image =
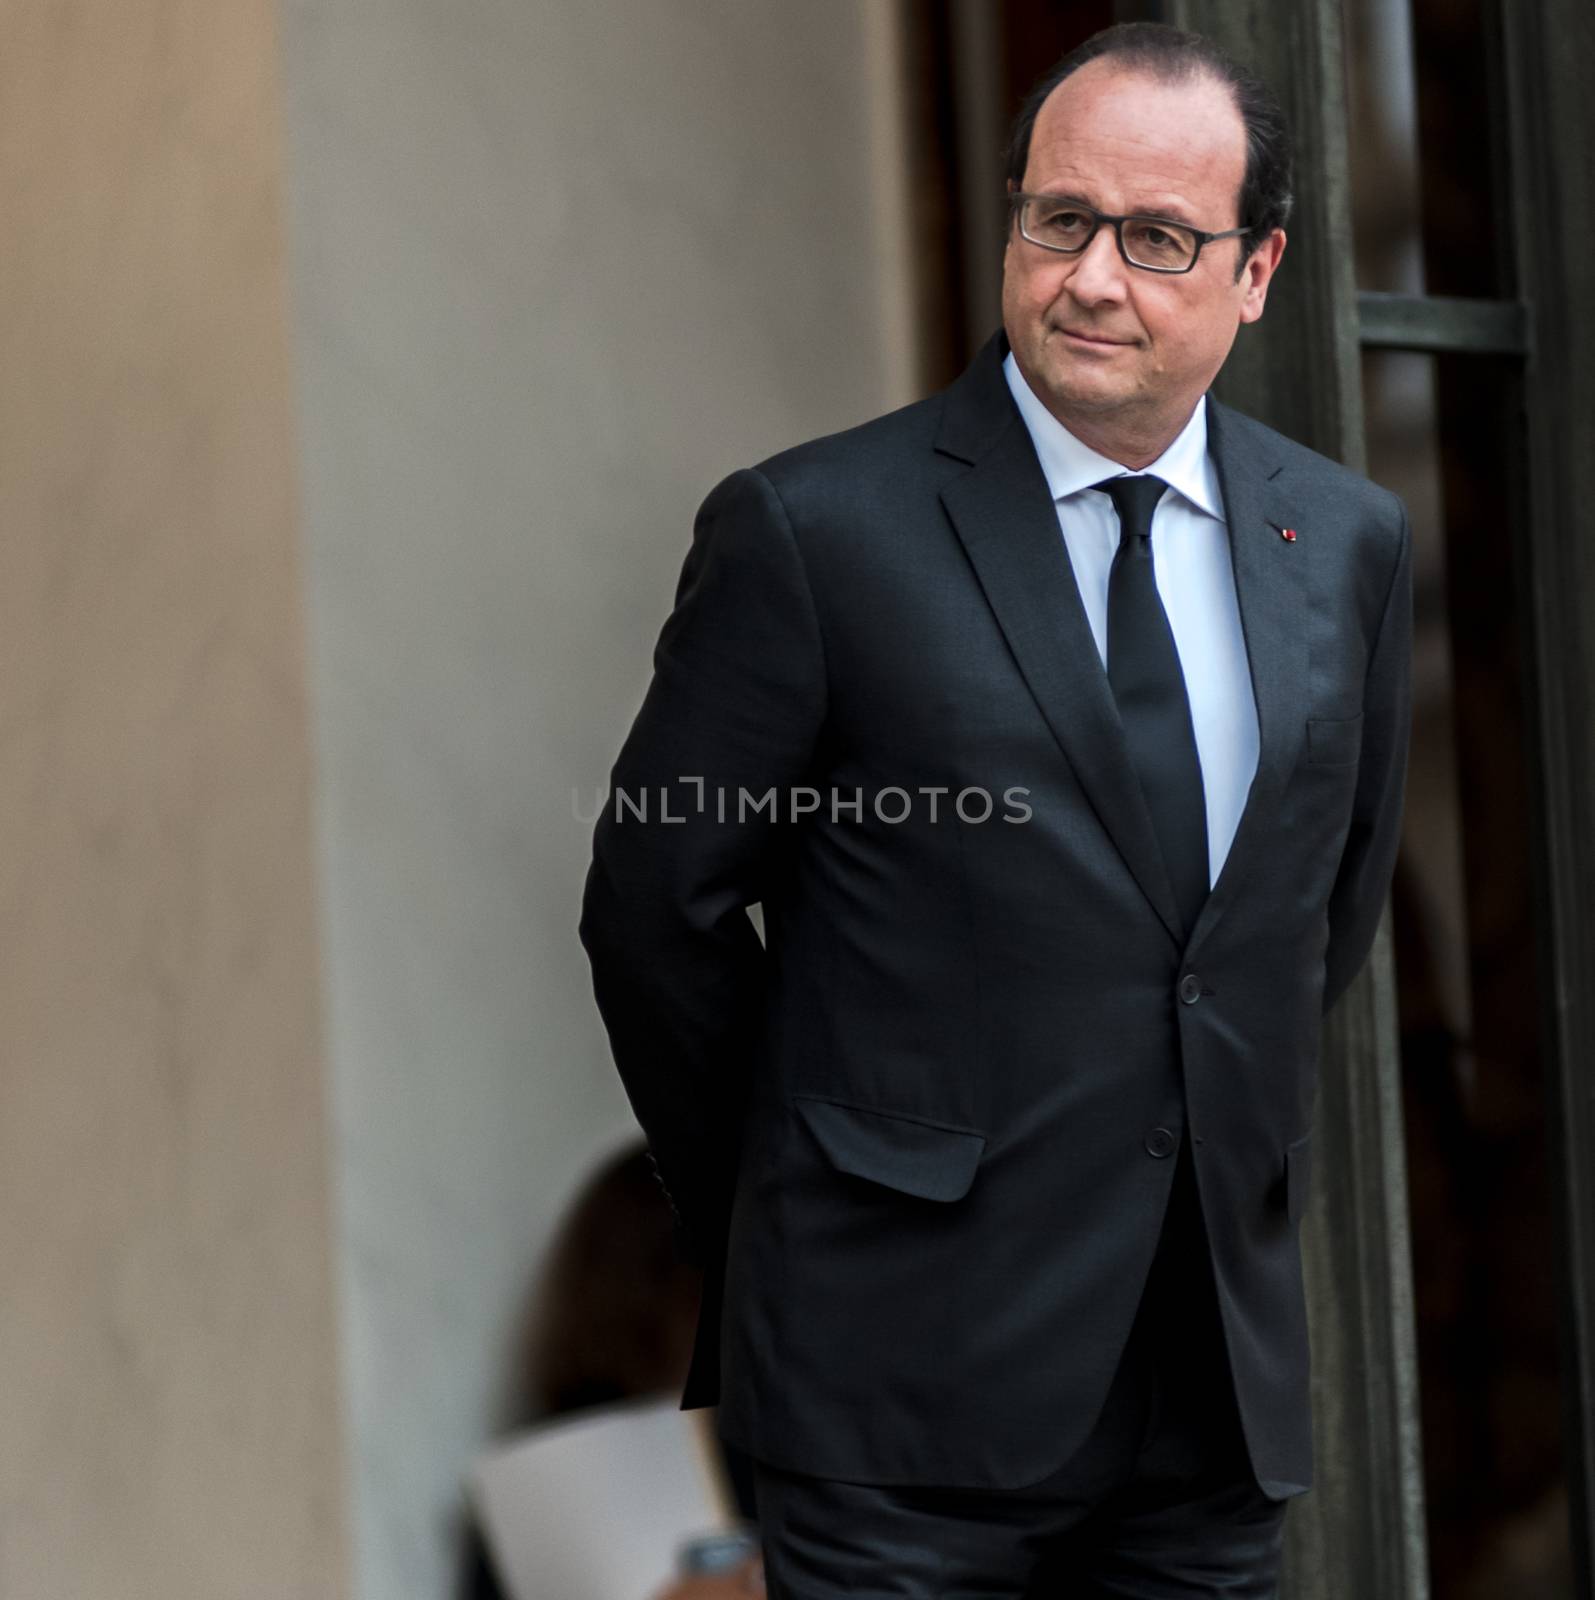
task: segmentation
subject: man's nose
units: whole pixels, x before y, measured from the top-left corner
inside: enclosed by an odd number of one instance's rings
[[[1092,305],[1119,300],[1125,298],[1127,266],[1120,255],[1113,227],[1103,222],[1077,260],[1067,282],[1068,290],[1083,304]]]

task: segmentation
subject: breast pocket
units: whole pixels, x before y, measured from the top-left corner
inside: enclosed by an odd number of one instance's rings
[[[1363,717],[1360,713],[1354,717],[1341,719],[1309,718],[1306,723],[1306,741],[1307,759],[1310,764],[1334,766],[1355,764],[1360,757]]]

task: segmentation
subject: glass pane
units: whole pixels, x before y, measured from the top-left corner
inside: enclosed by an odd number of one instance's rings
[[[1364,397],[1370,474],[1404,496],[1414,520],[1416,596],[1414,739],[1404,840],[1393,897],[1416,1288],[1425,1471],[1433,1592],[1450,1600],[1572,1596],[1558,1373],[1555,1231],[1546,1174],[1546,1104],[1539,1036],[1520,631],[1516,608],[1523,527],[1514,483],[1521,367],[1506,359],[1365,352]],[[1501,238],[1493,225],[1493,97],[1481,0],[1346,0],[1353,198],[1359,289],[1498,298],[1507,282]]]
[[[1347,0],[1345,13],[1348,62],[1349,153],[1358,289],[1419,294],[1425,290],[1418,153],[1418,105],[1413,72],[1411,22],[1406,6],[1383,0]]]

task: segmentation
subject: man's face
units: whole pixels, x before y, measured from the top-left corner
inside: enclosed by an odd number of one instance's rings
[[[1261,316],[1268,282],[1285,242],[1279,230],[1254,253],[1237,279],[1238,238],[1204,245],[1190,273],[1162,274],[1132,268],[1120,256],[1111,226],[1101,227],[1084,251],[1071,257],[1025,241],[1014,220],[1005,252],[1002,314],[1010,345],[1026,381],[1061,421],[1090,440],[1173,437],[1218,372],[1241,324]],[[1049,95],[1036,118],[1023,185],[1024,192],[1066,196],[1112,214],[1143,213],[1185,222],[1207,233],[1238,227],[1237,205],[1246,157],[1245,127],[1227,87],[1204,76],[1169,84],[1101,58],[1077,70]]]

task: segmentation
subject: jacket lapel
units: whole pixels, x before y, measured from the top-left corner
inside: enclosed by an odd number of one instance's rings
[[[1284,787],[1299,756],[1304,730],[1303,698],[1308,687],[1308,571],[1313,533],[1311,511],[1288,499],[1268,432],[1210,396],[1208,404],[1209,449],[1216,465],[1227,521],[1234,577],[1259,726],[1259,763],[1238,827],[1216,884],[1200,912],[1187,953],[1215,926],[1257,863],[1270,818],[1277,814]],[[1301,538],[1286,541],[1281,529],[1299,529]]]
[[[1007,343],[998,333],[949,393],[936,449],[972,463],[971,470],[945,487],[940,496],[1029,688],[1099,818],[1176,944],[1184,945],[1184,932],[1161,853],[1058,525],[1055,507],[1028,433],[1000,371]]]
[[[1163,859],[1068,557],[1046,480],[1000,369],[1008,343],[999,331],[949,391],[936,449],[970,463],[970,471],[943,488],[941,498],[1030,690],[1097,815],[1177,946],[1189,954],[1220,918],[1250,874],[1304,737],[1301,698],[1308,680],[1306,577],[1312,523],[1275,482],[1282,471],[1266,432],[1209,396],[1208,432],[1225,508],[1238,603],[1259,723],[1259,764],[1225,863],[1193,929],[1183,928]],[[1279,530],[1308,523],[1302,540],[1286,541]]]

